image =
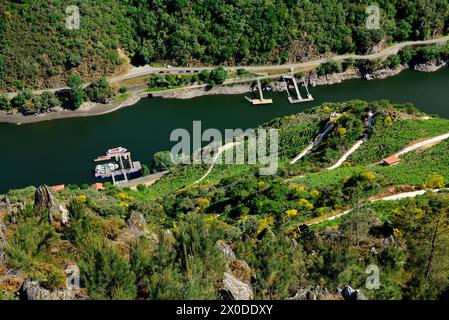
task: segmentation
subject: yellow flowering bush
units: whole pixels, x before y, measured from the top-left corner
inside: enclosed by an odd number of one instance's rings
[[[370,172],[364,172],[359,175],[365,179],[370,181],[375,179],[376,177],[374,173]]]
[[[310,190],[310,195],[315,198],[316,197],[319,195],[319,191],[315,189],[314,188],[311,192]]]
[[[311,203],[306,199],[303,199],[303,198],[299,200],[298,203],[301,208],[305,210],[309,210],[313,209],[313,204]]]
[[[285,211],[285,214],[289,217],[295,217],[298,213],[299,212],[295,209],[293,209]]]
[[[199,211],[202,211],[210,205],[210,201],[206,198],[199,198],[195,200],[195,205]]]
[[[337,129],[337,131],[340,137],[342,137],[346,135],[347,131],[347,129],[343,127],[341,127]]]
[[[122,202],[118,205],[125,208],[128,208],[129,207],[128,203],[124,202]]]
[[[256,231],[257,236],[258,235],[264,230],[267,228],[270,228],[274,226],[275,219],[271,216],[261,218],[258,222],[258,227]]]
[[[87,200],[87,199],[86,195],[80,195],[76,197],[76,200],[79,202],[85,203]]]
[[[126,200],[133,200],[133,197],[124,192],[119,192],[121,193],[117,193],[119,194],[117,195],[119,199]]]

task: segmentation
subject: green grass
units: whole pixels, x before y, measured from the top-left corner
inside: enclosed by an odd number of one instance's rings
[[[359,164],[367,164],[379,161],[389,156],[402,149],[412,142],[419,139],[428,138],[449,132],[449,121],[441,118],[433,118],[426,120],[401,120],[396,122],[391,126],[386,128],[382,119],[376,118],[374,133],[370,138],[349,160]]]
[[[129,98],[130,96],[129,92],[124,94],[120,95],[113,99],[112,103],[118,103],[123,101]]]
[[[171,86],[165,87],[149,88],[145,89],[144,92],[153,92],[164,91],[168,90],[177,89],[189,86],[191,85],[187,85],[185,86]]]
[[[449,141],[447,140],[420,152],[414,151],[408,154],[403,155],[401,161],[398,165],[387,167],[379,165],[359,165],[347,168],[341,167],[334,170],[310,174],[303,178],[293,180],[294,182],[305,183],[308,187],[319,189],[331,185],[341,184],[346,178],[362,172],[370,171],[384,179],[387,185],[396,185],[405,184],[415,186],[419,186],[433,173],[440,174],[446,178],[446,183],[449,183]]]

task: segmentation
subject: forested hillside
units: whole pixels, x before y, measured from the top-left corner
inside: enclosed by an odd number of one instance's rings
[[[150,187],[140,186],[134,190],[107,185],[105,190],[97,191],[85,186],[69,186],[59,192],[44,186],[13,190],[0,197],[0,299],[200,299],[363,299],[432,299],[447,298],[449,293],[449,166],[449,140],[430,145],[401,156],[401,162],[394,166],[380,166],[378,161],[415,141],[449,132],[449,120],[426,116],[411,105],[392,105],[385,101],[371,103],[353,101],[346,103],[330,103],[306,112],[273,120],[265,126],[280,129],[280,169],[275,176],[260,176],[257,165],[218,165],[201,184],[192,184],[207,171],[207,165],[181,165],[171,168],[172,172]],[[362,148],[341,167],[334,170],[324,170],[347,150],[361,132],[361,123],[369,111],[373,112],[374,123],[368,134],[367,148]],[[289,164],[291,157],[302,150],[324,126],[333,112],[341,115],[334,119],[335,127],[323,141],[323,147],[317,148],[297,164]],[[80,269],[81,289],[66,290],[66,279],[76,267]],[[376,266],[380,273],[379,287],[373,289],[366,286],[368,267]],[[381,201],[384,197],[418,190],[428,190],[420,197],[391,201]],[[348,285],[361,291],[349,295],[337,290]],[[399,139],[393,138],[400,131]]]
[[[448,0],[403,0],[378,1],[382,16],[380,30],[367,30],[365,26],[366,15],[365,10],[370,1],[329,0],[321,1],[282,0],[278,1],[235,0],[231,1],[215,0],[178,0],[162,1],[140,0],[94,0],[72,1],[23,0],[17,1],[3,0],[0,7],[0,90],[20,90],[24,87],[48,87],[64,84],[69,73],[79,73],[85,81],[112,72],[126,59],[116,50],[121,48],[134,64],[166,62],[176,65],[267,64],[295,61],[327,53],[366,52],[382,40],[395,41],[426,38],[447,33],[449,25]],[[81,16],[80,30],[66,30],[64,23],[66,6],[79,4]]]

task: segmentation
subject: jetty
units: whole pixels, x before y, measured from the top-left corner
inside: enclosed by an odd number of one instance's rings
[[[282,76],[282,78],[284,81],[287,93],[288,93],[288,98],[289,102],[293,104],[307,102],[312,101],[314,100],[313,96],[309,93],[308,87],[304,79],[305,78],[302,78],[303,86],[305,87],[306,93],[306,97],[302,97],[300,92],[298,83],[292,71],[291,74]],[[291,94],[289,89],[290,85],[293,85],[295,91],[296,97]]]
[[[104,179],[111,178],[114,185],[116,184],[120,184],[122,181],[127,182],[130,174],[136,173],[141,171],[142,167],[141,163],[138,161],[132,161],[131,154],[126,148],[119,148],[109,149],[106,154],[98,157],[93,161],[97,163],[102,163],[96,166],[95,171],[95,177]],[[119,177],[124,177],[118,181]]]
[[[273,100],[271,99],[265,99],[263,96],[263,94],[260,80],[258,78],[257,83],[260,99],[252,99],[245,96],[246,99],[253,105],[260,105],[273,104]]]

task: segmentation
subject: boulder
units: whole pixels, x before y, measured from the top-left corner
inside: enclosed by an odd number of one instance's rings
[[[413,65],[415,66],[413,67],[415,71],[424,72],[434,72],[440,69],[445,66],[446,66],[447,62],[443,61],[433,61],[429,62],[420,64]]]
[[[341,294],[345,300],[368,300],[366,296],[362,295],[364,294],[359,291],[361,290],[355,290],[348,285],[347,285],[341,290]]]
[[[232,249],[227,244],[222,241],[218,241],[220,242],[217,242],[217,246],[223,253],[226,259],[231,260],[236,259],[236,256]]]
[[[231,274],[227,272],[224,273],[223,283],[224,287],[221,291],[227,294],[228,298],[232,300],[249,300],[253,299],[253,290],[251,286],[239,280]],[[223,298],[226,295],[222,294]]]
[[[31,281],[30,279],[26,279],[19,290],[19,296],[21,300],[83,300],[87,298],[80,290],[75,288],[54,290],[49,290],[42,287],[38,281]]]
[[[128,226],[129,228],[134,234],[139,235],[145,234],[148,232],[147,225],[147,224],[144,217],[142,213],[132,211],[127,220]]]
[[[381,244],[383,248],[385,248],[395,244],[395,240],[393,235],[391,235],[387,237],[383,239],[382,238]]]
[[[61,204],[59,202],[50,192],[47,186],[43,185],[36,189],[35,194],[35,198],[34,205],[39,211],[44,212],[48,212],[49,218],[50,223],[56,223],[59,219],[62,224],[66,225],[70,222],[69,211]]]
[[[11,210],[11,204],[9,198],[6,196],[4,196],[2,200],[0,202],[0,210],[3,210],[9,213]]]

